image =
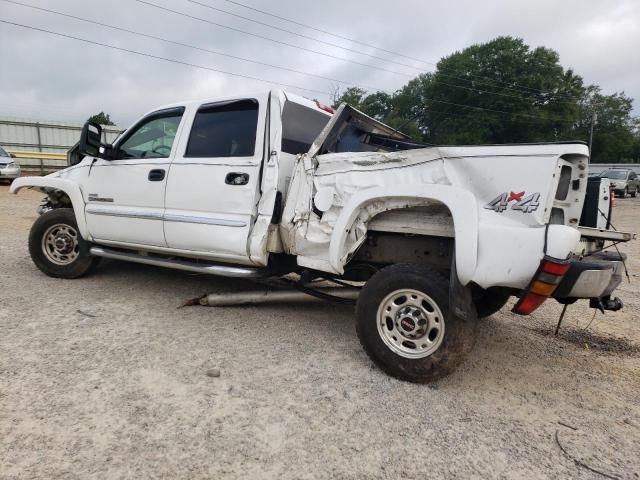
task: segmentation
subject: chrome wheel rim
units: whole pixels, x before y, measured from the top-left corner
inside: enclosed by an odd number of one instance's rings
[[[42,250],[47,260],[57,265],[68,265],[74,262],[79,257],[79,250],[78,233],[74,228],[66,224],[55,224],[47,229],[42,238]]]
[[[436,351],[442,342],[445,330],[444,317],[441,310],[435,301],[423,292],[411,289],[400,289],[389,294],[381,301],[377,314],[377,327],[379,335],[388,348],[398,355],[406,358],[415,359],[427,357]]]

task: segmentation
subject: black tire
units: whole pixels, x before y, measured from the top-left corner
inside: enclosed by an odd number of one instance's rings
[[[485,290],[477,286],[473,291],[472,296],[473,302],[476,308],[478,318],[485,318],[490,316],[501,310],[508,301],[511,296],[500,292],[489,290]]]
[[[79,233],[73,209],[67,208],[59,208],[44,213],[34,222],[29,235],[29,251],[32,259],[37,268],[47,275],[53,277],[71,279],[81,277],[87,274],[97,265],[99,258],[91,256],[89,252],[90,244],[83,239]],[[66,232],[75,232],[75,236],[68,233],[59,233],[57,238],[60,238],[64,245],[72,244],[73,248],[69,247],[69,255],[54,253],[50,253],[55,249],[49,248],[49,253],[45,252],[44,237],[51,228],[54,235],[56,226]],[[54,263],[51,258],[56,255],[62,260],[63,264]],[[70,261],[64,265],[65,257]]]
[[[359,339],[365,351],[377,366],[390,375],[402,380],[418,383],[426,383],[442,377],[450,373],[462,362],[466,355],[473,347],[477,322],[475,316],[466,320],[453,314],[449,307],[449,278],[428,266],[411,264],[397,264],[385,268],[374,274],[361,290],[356,307],[356,328]],[[440,345],[427,356],[420,358],[408,358],[398,353],[386,344],[378,328],[378,310],[388,297],[403,289],[415,290],[428,296],[435,303],[442,313],[444,325],[443,334]],[[384,326],[381,319],[381,329],[388,328]],[[429,330],[426,335],[432,335]]]
[[[636,187],[636,189],[632,192],[634,193],[630,193],[630,195],[632,198],[636,198],[637,197],[638,187]]]

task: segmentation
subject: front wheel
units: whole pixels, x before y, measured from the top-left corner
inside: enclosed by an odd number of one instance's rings
[[[356,308],[357,334],[364,349],[371,359],[385,372],[399,379],[419,383],[424,383],[435,380],[452,372],[472,348],[475,337],[476,317],[464,319],[455,315],[449,307],[448,278],[432,268],[422,265],[398,264],[384,268],[373,276],[364,286],[359,296]]]
[[[34,263],[42,272],[51,277],[72,279],[80,277],[86,274],[98,263],[99,259],[90,255],[89,250],[89,243],[82,238],[79,233],[73,209],[67,208],[51,210],[42,214],[34,223],[31,229],[29,237],[29,249],[31,257]]]

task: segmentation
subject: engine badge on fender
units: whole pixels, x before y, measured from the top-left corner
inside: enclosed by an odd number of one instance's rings
[[[504,192],[495,198],[484,207],[486,209],[501,213],[509,208],[510,202],[514,201],[516,202],[510,206],[511,210],[518,210],[523,212],[521,213],[531,213],[537,210],[540,204],[540,193],[534,193],[525,197],[525,192],[514,192]]]

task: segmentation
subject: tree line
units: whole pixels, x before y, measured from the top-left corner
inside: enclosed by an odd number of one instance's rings
[[[632,115],[633,99],[621,92],[606,96],[597,85],[586,85],[583,78],[560,64],[558,52],[544,47],[530,48],[521,38],[499,37],[487,43],[474,45],[441,59],[434,72],[420,74],[394,93],[370,92],[358,87],[334,91],[334,108],[345,102],[409,135],[416,141],[435,145],[525,143],[576,140],[588,142],[592,123],[595,119],[591,161],[599,163],[640,161],[640,120]]]

